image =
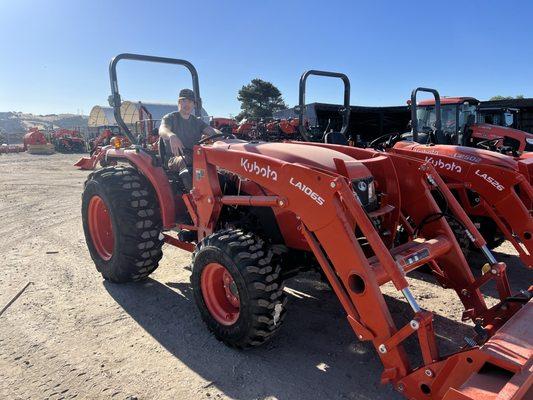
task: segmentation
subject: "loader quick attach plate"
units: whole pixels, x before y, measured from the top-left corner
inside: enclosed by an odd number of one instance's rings
[[[444,400],[474,399],[492,400],[533,399],[533,336],[531,331],[533,318],[533,303],[529,302],[520,310],[488,341],[475,353],[466,358],[468,364],[475,365],[475,370],[469,378],[456,389],[451,388],[445,395]]]

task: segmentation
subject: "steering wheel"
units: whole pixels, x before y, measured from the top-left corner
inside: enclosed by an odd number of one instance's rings
[[[215,139],[220,138],[225,138],[236,139],[236,136],[230,133],[221,133],[213,135],[204,138],[200,140],[195,144],[200,145]]]
[[[395,142],[400,140],[402,136],[398,133],[390,133],[381,136],[373,140],[369,143],[369,147],[382,149],[386,147],[391,147]]]
[[[503,142],[498,148],[498,142],[503,141],[501,137],[493,139],[482,141],[477,144],[481,148],[499,152],[499,153],[507,155],[511,155],[515,157],[518,156],[517,150],[510,146],[503,145]]]
[[[478,142],[477,146],[478,145],[481,148],[494,151],[497,150],[497,145],[501,138],[497,138],[493,139],[490,139]]]

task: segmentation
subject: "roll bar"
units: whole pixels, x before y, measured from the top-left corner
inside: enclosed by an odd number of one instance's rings
[[[338,78],[342,80],[344,84],[344,104],[341,110],[343,117],[343,124],[340,132],[345,135],[349,124],[350,108],[350,83],[349,79],[345,74],[341,73],[327,71],[313,70],[308,70],[303,73],[300,79],[299,86],[299,129],[304,139],[309,140],[308,133],[304,125],[305,101],[306,85],[307,78],[312,75]]]
[[[433,94],[435,101],[435,111],[436,115],[435,128],[435,136],[440,139],[440,134],[442,130],[441,113],[441,108],[440,95],[438,91],[430,88],[418,87],[412,91],[411,96],[411,122],[413,141],[417,142],[418,136],[418,121],[416,112],[417,110],[417,92],[424,92]],[[440,143],[439,139],[437,143]]]
[[[119,91],[118,84],[116,66],[120,60],[128,60],[180,65],[186,67],[190,72],[192,77],[193,89],[195,94],[196,108],[198,110],[202,110],[202,104],[200,95],[198,74],[196,69],[193,64],[186,60],[162,57],[127,53],[122,53],[113,58],[110,63],[109,68],[110,83],[111,89],[111,94],[108,99],[110,105],[114,110],[114,115],[115,119],[126,135],[130,139],[131,143],[137,143],[137,141],[121,116],[120,109],[122,101]]]

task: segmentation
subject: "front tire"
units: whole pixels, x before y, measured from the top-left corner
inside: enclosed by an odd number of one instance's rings
[[[202,318],[217,338],[229,346],[243,349],[258,346],[268,341],[280,328],[284,318],[286,298],[280,273],[280,265],[275,260],[273,252],[264,241],[255,236],[236,229],[228,229],[210,235],[199,243],[193,255],[193,269],[191,278],[194,296]]]
[[[480,225],[479,230],[481,234],[485,239],[487,243],[487,247],[491,250],[501,245],[506,239],[496,223],[492,219],[488,218],[480,218],[479,223]]]
[[[158,205],[153,189],[147,180],[134,168],[118,166],[99,170],[89,175],[82,197],[82,214],[84,231],[90,254],[98,270],[106,280],[119,283],[143,280],[157,268],[162,255],[162,241],[160,237],[162,226],[162,222]]]
[[[467,260],[470,255],[470,252],[472,244],[470,240],[465,231],[465,229],[462,224],[458,222],[455,218],[447,217],[446,219],[462,251],[464,256]]]

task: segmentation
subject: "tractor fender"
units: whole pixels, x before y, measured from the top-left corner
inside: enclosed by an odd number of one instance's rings
[[[167,176],[162,167],[154,166],[152,157],[143,151],[135,149],[108,149],[106,152],[106,160],[112,158],[125,160],[133,166],[143,175],[148,179],[155,191],[158,201],[162,219],[163,227],[166,231],[176,226],[175,211],[175,203],[173,193]]]

